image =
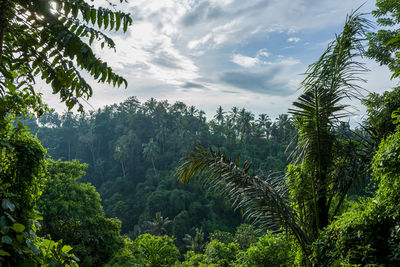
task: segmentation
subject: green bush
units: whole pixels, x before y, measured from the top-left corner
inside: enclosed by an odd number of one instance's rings
[[[138,262],[142,262],[146,266],[169,266],[176,262],[179,258],[180,254],[178,250],[174,244],[172,238],[168,236],[155,236],[148,234],[143,234],[138,237],[133,243],[134,252],[137,256]]]
[[[43,217],[42,228],[39,233],[46,236],[49,235],[56,240],[63,240],[64,243],[70,245],[74,248],[74,253],[80,260],[80,266],[94,266],[103,265],[108,262],[115,252],[117,252],[122,246],[122,239],[120,236],[121,222],[117,219],[109,219],[104,217],[104,213],[101,203],[100,195],[96,191],[95,187],[87,183],[81,183],[77,181],[84,175],[84,171],[87,166],[86,164],[81,164],[77,161],[66,162],[48,160],[47,177],[44,183],[43,193],[38,201],[37,206]]]
[[[232,266],[236,259],[236,257],[240,251],[240,247],[238,243],[234,243],[234,242],[226,244],[214,239],[210,241],[207,245],[205,250],[206,262],[210,264],[216,264],[219,266]]]
[[[219,266],[216,264],[212,264],[208,263],[207,258],[208,257],[204,254],[197,254],[193,251],[189,251],[184,255],[185,259],[184,262],[181,263],[176,266],[188,267],[192,267],[213,266]]]
[[[267,233],[264,237],[260,238],[258,242],[252,245],[245,251],[241,253],[239,261],[240,266],[293,266],[293,259],[291,251],[291,243],[289,239],[283,234],[275,234]]]

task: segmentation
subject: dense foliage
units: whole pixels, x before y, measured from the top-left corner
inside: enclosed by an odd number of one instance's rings
[[[152,99],[142,104],[134,96],[118,105],[107,106],[95,112],[76,114],[69,112],[60,115],[54,112],[43,113],[44,106],[33,86],[35,75],[41,74],[70,109],[77,103],[82,110],[79,98],[91,96],[92,90],[75,67],[81,68],[100,81],[119,85],[127,82],[93,54],[90,46],[95,39],[112,48],[115,44],[100,30],[126,28],[132,23],[129,15],[110,8],[95,8],[83,0],[25,1],[1,0],[0,9],[0,266],[163,266],[400,266],[400,116],[399,87],[383,94],[370,94],[363,102],[367,107],[368,118],[354,131],[341,120],[347,116],[344,98],[360,97],[359,74],[367,69],[355,59],[363,53],[364,36],[370,40],[367,55],[392,69],[394,78],[399,76],[399,39],[400,6],[397,0],[378,0],[374,14],[378,19],[378,24],[389,28],[366,34],[370,22],[353,12],[347,19],[342,33],[338,35],[319,59],[309,67],[301,87],[303,91],[290,111],[293,117],[283,113],[273,123],[266,114],[260,114],[256,121],[252,112],[234,107],[227,113],[219,106],[213,120],[207,121],[204,112],[180,102],[173,104]],[[179,185],[174,175],[175,170],[184,184],[197,176],[203,178],[202,184]],[[288,149],[292,154],[290,165],[283,150],[291,143],[297,145]],[[251,220],[255,226],[241,223],[240,215]],[[39,121],[29,115],[29,110],[40,116]],[[235,214],[228,204],[229,200],[237,210]],[[48,149],[48,160],[42,144]],[[206,192],[203,186],[215,189]]]
[[[39,221],[41,217],[35,209],[35,204],[39,197],[41,187],[44,177],[45,159],[44,161],[45,151],[37,139],[31,136],[22,125],[15,126],[8,120],[3,121],[4,128],[0,128],[0,197],[1,201],[0,214],[0,231],[1,235],[0,248],[0,260],[5,263],[4,266],[10,266],[54,264],[64,264],[68,266],[75,266],[75,262],[78,260],[73,254],[69,253],[72,247],[63,245],[61,241],[57,243],[51,240],[41,238],[37,236],[37,230],[40,225]]]
[[[80,259],[80,265],[85,266],[103,265],[108,262],[111,257],[122,245],[122,239],[120,236],[121,222],[117,219],[108,219],[104,217],[104,212],[100,202],[100,196],[90,184],[77,182],[84,174],[84,169],[88,166],[75,161],[69,162],[54,161],[49,160],[42,194],[37,204],[38,210],[43,217],[42,226],[39,232],[42,236],[50,236],[55,240],[63,240],[63,242],[74,247],[76,256]]]
[[[362,199],[330,225],[324,231],[314,245],[314,263],[323,262],[336,266],[343,264],[356,264],[367,265],[369,264],[391,266],[396,266],[400,264],[400,220],[399,216],[400,204],[400,132],[399,130],[382,141],[376,154],[375,155],[372,167],[373,171],[373,176],[378,185],[378,189],[373,198]]]
[[[158,101],[151,99],[142,104],[133,97],[120,104],[106,107],[96,112],[84,113],[79,116],[68,112],[60,116],[56,113],[46,113],[39,119],[41,127],[32,124],[32,130],[37,132],[39,138],[52,158],[66,160],[78,159],[88,164],[87,175],[80,180],[92,183],[101,194],[106,215],[110,217],[118,217],[122,222],[122,232],[134,237],[145,232],[158,233],[149,228],[157,213],[161,211],[161,216],[172,221],[166,227],[166,233],[174,235],[180,248],[185,248],[183,240],[186,234],[194,234],[195,227],[203,229],[206,235],[216,230],[232,231],[240,222],[240,215],[233,212],[225,200],[211,192],[205,192],[199,184],[187,186],[179,185],[174,174],[174,170],[182,156],[189,152],[195,146],[212,146],[225,148],[232,155],[240,155],[250,161],[254,167],[283,172],[286,162],[285,148],[294,134],[293,127],[287,115],[281,115],[274,123],[263,113],[257,121],[251,112],[236,107],[216,119],[207,122],[203,112],[179,102],[172,105],[165,101]]]
[[[81,75],[79,68],[86,71],[96,80],[119,86],[123,83],[127,85],[126,80],[117,74],[104,62],[94,54],[91,46],[94,40],[104,46],[115,49],[115,45],[112,39],[105,35],[104,31],[113,29],[126,31],[132,20],[129,15],[119,11],[115,11],[115,6],[97,8],[85,0],[59,0],[49,1],[1,0],[0,5],[0,105],[0,116],[4,117],[9,112],[20,114],[26,108],[32,108],[36,113],[41,114],[44,106],[34,87],[35,76],[40,75],[41,79],[51,85],[54,94],[58,95],[69,109],[79,104],[79,109],[83,110],[80,98],[89,98],[92,94],[92,88]]]

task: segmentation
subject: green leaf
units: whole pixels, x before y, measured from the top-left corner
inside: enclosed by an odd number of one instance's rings
[[[109,15],[110,15],[110,29],[111,31],[114,27],[115,22],[114,17],[114,13],[111,12]]]
[[[75,19],[77,18],[78,12],[78,8],[75,4],[73,7],[72,5],[72,14]]]
[[[71,5],[67,2],[64,3],[64,9],[65,15],[66,17],[69,13],[71,9]]]
[[[93,42],[94,38],[94,34],[92,34],[89,39],[89,44],[91,45]]]
[[[24,238],[25,237],[21,234],[18,234],[16,237],[18,242],[22,242]]]
[[[12,256],[7,252],[5,251],[0,249],[0,256]]]
[[[118,11],[116,14],[116,26],[115,30],[118,31],[121,25],[121,15]]]
[[[19,233],[24,231],[25,227],[25,226],[19,223],[14,223],[12,227],[10,228],[12,229],[16,232]]]
[[[2,208],[6,210],[7,209],[11,211],[12,212],[14,212],[15,208],[15,206],[12,202],[7,199],[3,199],[2,202]]]
[[[76,36],[81,36],[82,31],[83,33],[84,27],[85,26],[80,26],[76,32],[76,34],[75,32]]]
[[[67,253],[73,249],[72,247],[68,245],[64,245],[62,248],[62,251],[63,253]]]
[[[84,14],[85,14],[84,17],[85,21],[88,22],[90,21],[91,11],[90,9],[87,9]]]
[[[105,29],[108,28],[109,22],[109,18],[108,13],[105,13],[104,18],[104,27]]]
[[[4,232],[7,228],[7,222],[5,217],[3,216],[1,216],[0,219],[0,230]]]
[[[96,17],[97,13],[96,9],[92,9],[90,14],[91,18],[91,21],[94,26],[96,22]]]
[[[124,19],[123,31],[126,32],[127,30],[128,24],[129,24],[127,16],[125,16]]]
[[[97,12],[97,19],[98,27],[100,28],[102,27],[103,19],[103,13],[101,7],[100,7]]]

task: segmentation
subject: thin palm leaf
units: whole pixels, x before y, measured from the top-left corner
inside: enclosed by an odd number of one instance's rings
[[[181,166],[178,167],[176,174],[179,176],[182,183],[188,183],[195,177],[201,178],[206,187],[210,188],[231,200],[234,208],[243,212],[243,216],[254,224],[261,225],[263,229],[268,228],[272,230],[279,230],[283,227],[286,229],[291,229],[301,245],[305,248],[309,243],[306,232],[304,233],[296,214],[290,205],[288,195],[288,190],[285,182],[282,176],[272,175],[265,176],[251,175],[249,172],[250,167],[245,161],[242,166],[239,159],[235,162],[228,158],[225,153],[219,151],[207,150],[203,148],[196,148],[196,150],[185,158]]]

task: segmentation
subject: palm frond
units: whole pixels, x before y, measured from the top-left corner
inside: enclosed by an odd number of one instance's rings
[[[178,168],[176,173],[182,183],[187,183],[196,178],[200,178],[207,188],[210,188],[231,200],[234,208],[241,211],[244,217],[256,226],[261,226],[264,230],[267,228],[273,231],[278,231],[283,228],[290,229],[305,249],[309,241],[294,210],[291,207],[288,195],[288,189],[284,177],[274,174],[263,176],[253,175],[249,173],[250,165],[246,162],[240,165],[240,159],[236,162],[229,159],[225,153],[220,151],[215,151],[197,147],[193,153],[189,154]]]
[[[364,38],[367,29],[371,27],[371,23],[356,11],[347,16],[342,34],[336,36],[335,40],[330,43],[327,48],[318,61],[311,65],[309,67],[305,73],[306,77],[301,84],[301,89],[305,92],[293,104],[295,108],[289,109],[289,113],[293,114],[296,120],[299,131],[299,141],[297,147],[292,155],[296,164],[304,161],[307,156],[316,156],[321,157],[323,151],[327,151],[332,144],[333,139],[330,133],[333,126],[341,120],[351,114],[346,110],[349,106],[341,103],[344,99],[360,98],[362,89],[360,83],[366,81],[358,76],[368,70],[364,64],[356,61],[354,59],[364,54],[363,43]]]

